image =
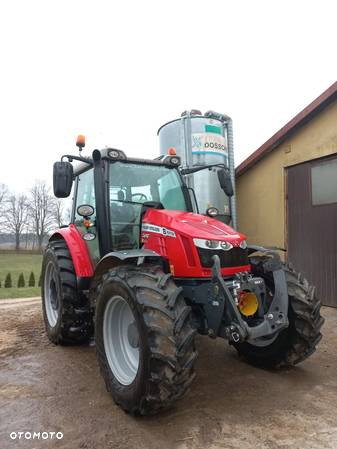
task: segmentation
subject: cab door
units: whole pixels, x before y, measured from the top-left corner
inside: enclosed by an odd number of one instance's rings
[[[96,204],[95,199],[94,178],[93,169],[91,168],[83,172],[76,177],[76,192],[74,204],[74,224],[84,239],[88,248],[91,259],[94,265],[96,265],[100,259],[98,235],[96,225]],[[80,205],[91,205],[94,209],[94,214],[89,217],[89,223],[83,217],[79,215],[77,210]]]

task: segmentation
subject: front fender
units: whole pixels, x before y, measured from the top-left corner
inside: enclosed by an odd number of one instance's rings
[[[77,278],[91,278],[94,273],[93,265],[89,254],[87,246],[81,235],[77,229],[72,223],[67,227],[61,228],[54,232],[48,241],[54,241],[62,238],[66,243],[70,252],[75,271]]]
[[[157,253],[151,250],[141,249],[137,249],[135,250],[115,251],[107,254],[103,257],[97,265],[95,269],[95,278],[99,277],[109,269],[115,266],[121,265],[136,259],[150,257],[155,257],[159,259],[163,258]]]

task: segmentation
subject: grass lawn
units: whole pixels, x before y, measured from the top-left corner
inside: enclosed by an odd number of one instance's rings
[[[41,271],[42,255],[32,254],[16,254],[13,250],[13,253],[0,253],[0,280],[1,284],[0,293],[0,299],[40,296],[40,287],[37,287]],[[4,283],[7,273],[11,273],[12,281],[12,288],[4,288]],[[18,278],[21,272],[24,274],[25,282],[25,287],[21,288],[17,288],[17,284]],[[28,282],[31,271],[33,271],[35,278],[35,283],[36,287],[28,287]]]

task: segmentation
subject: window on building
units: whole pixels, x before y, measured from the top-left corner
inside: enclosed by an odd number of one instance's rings
[[[312,166],[311,171],[312,204],[314,206],[328,204],[333,203],[337,203],[337,159],[333,159],[317,163],[316,165]]]

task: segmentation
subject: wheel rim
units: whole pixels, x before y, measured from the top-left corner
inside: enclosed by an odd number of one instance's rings
[[[59,300],[57,288],[57,274],[53,262],[49,262],[46,268],[45,274],[44,285],[44,296],[45,308],[48,321],[51,327],[55,326],[57,322],[59,314]]]
[[[130,307],[124,298],[120,296],[115,296],[109,299],[104,312],[103,325],[103,339],[105,351],[108,363],[113,374],[122,385],[130,385],[136,377],[139,365],[139,335],[134,316]]]

